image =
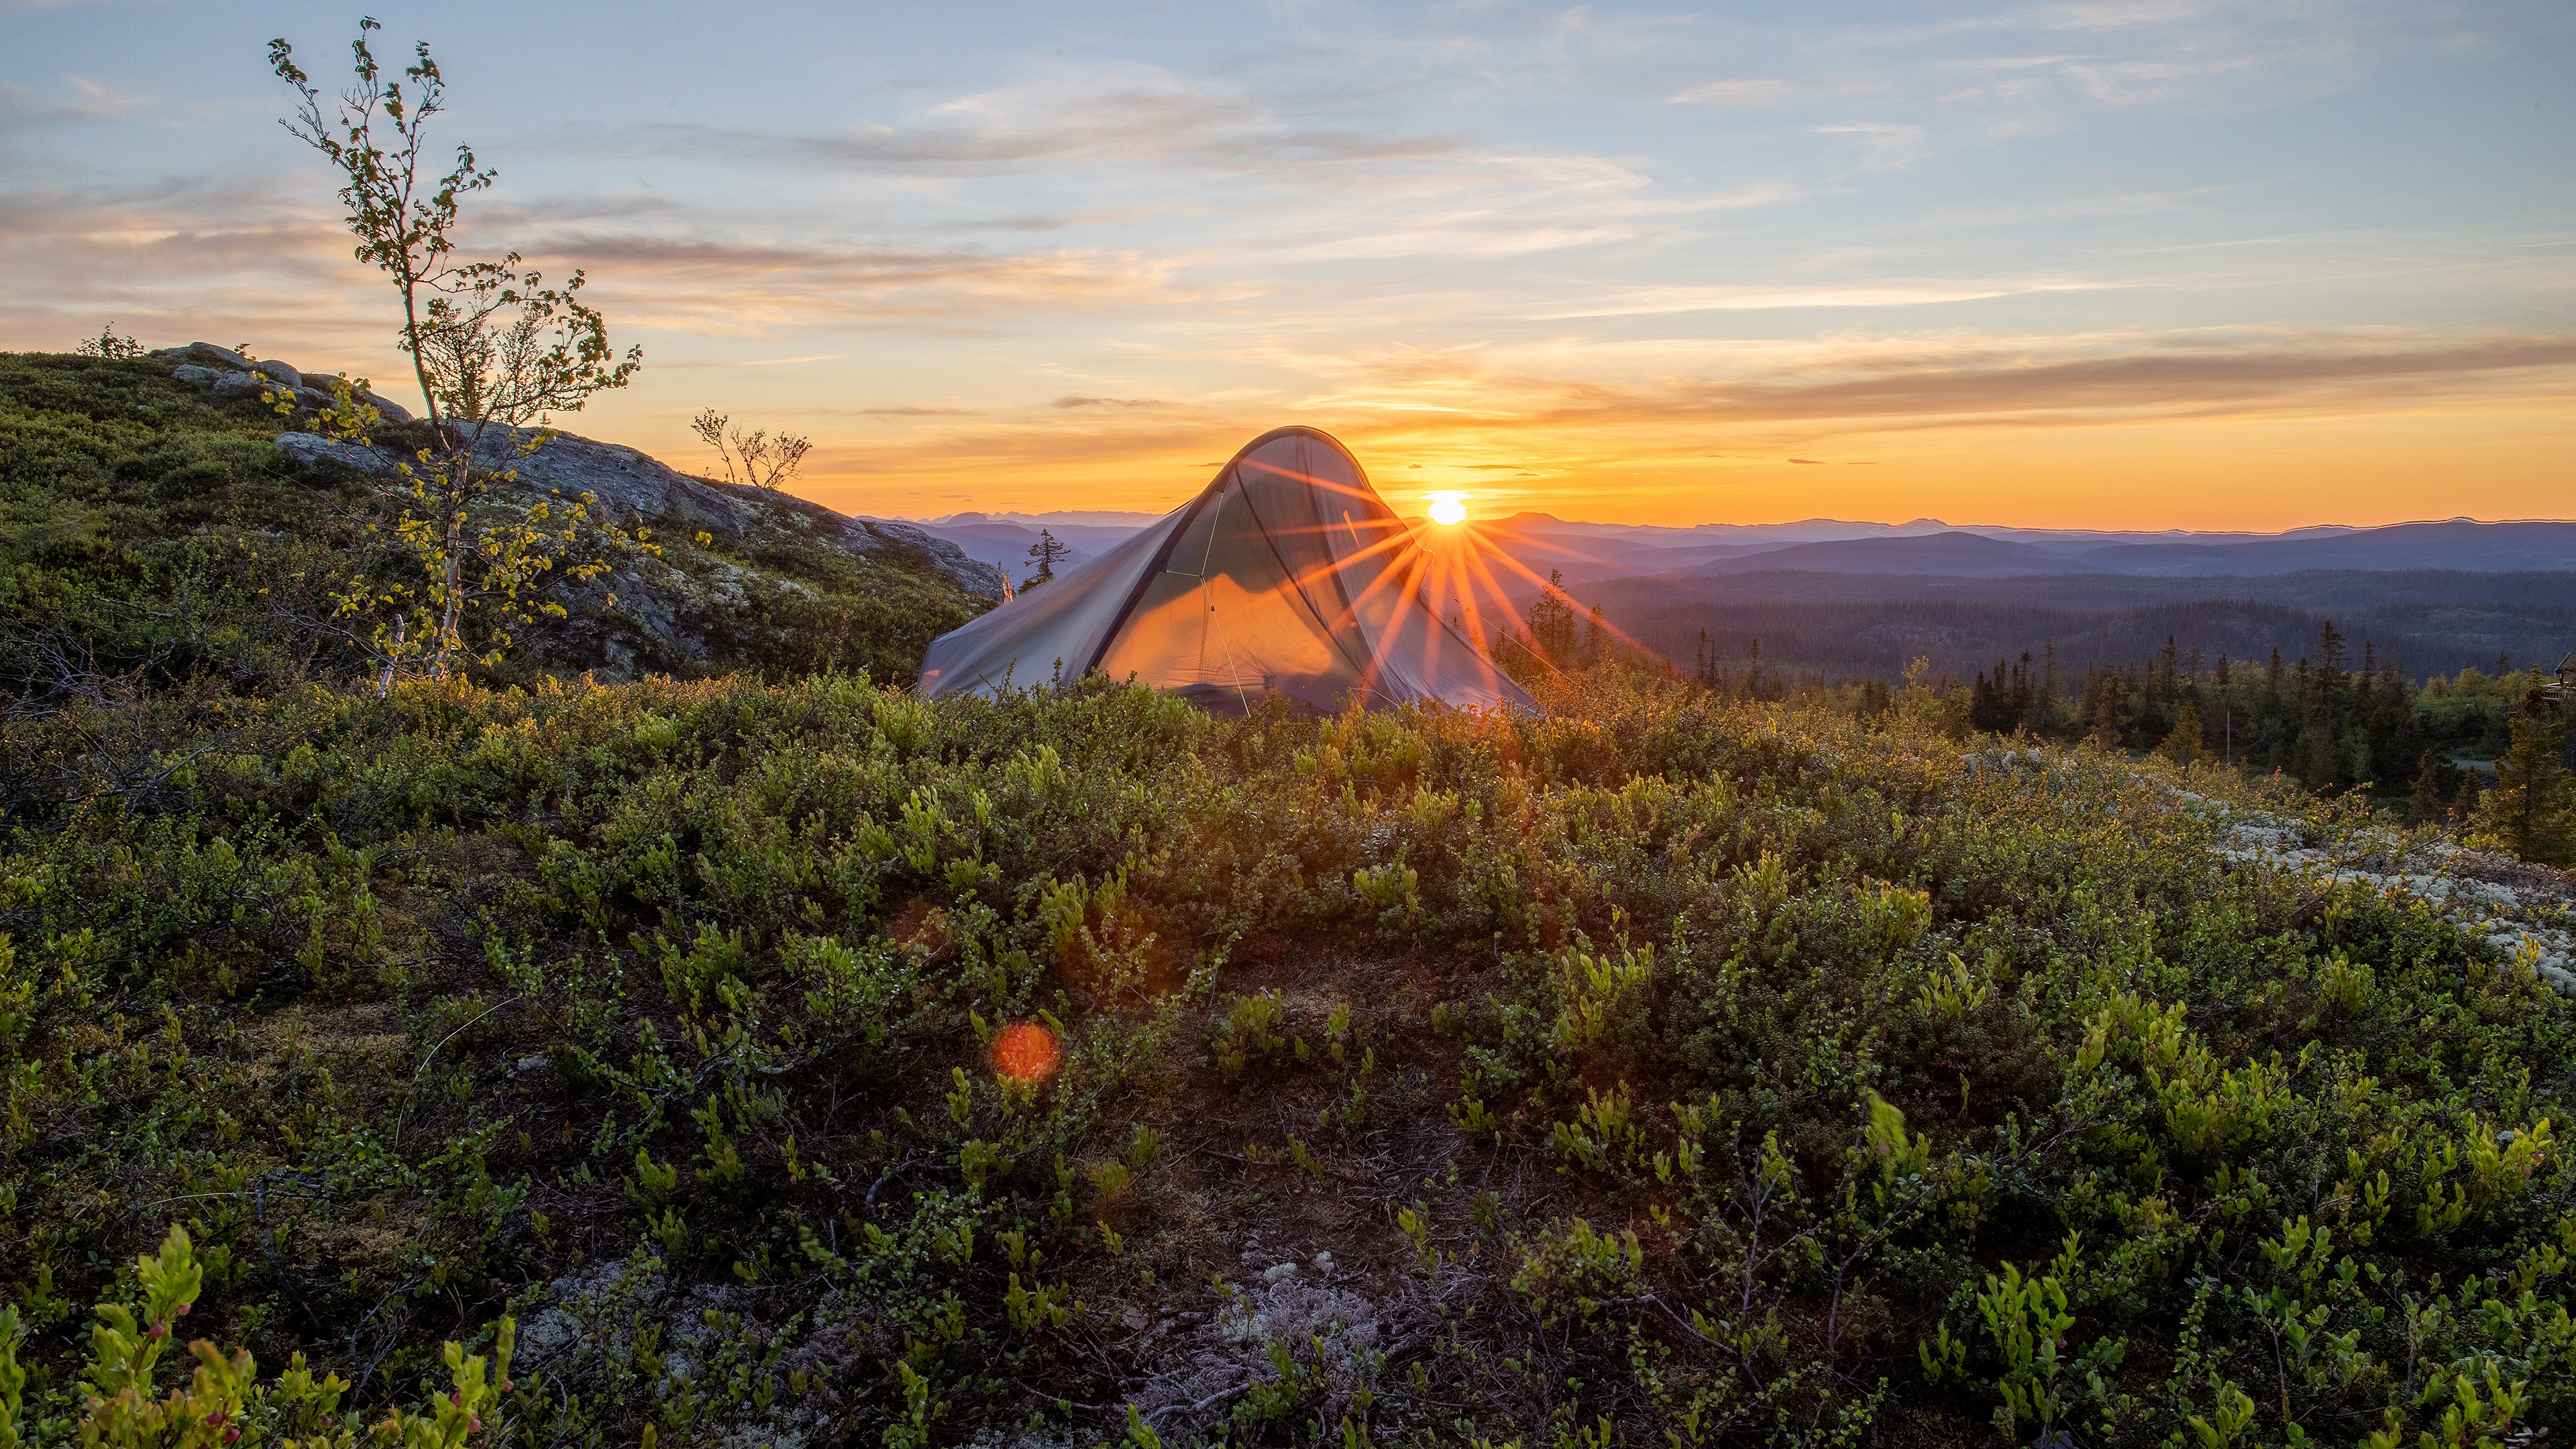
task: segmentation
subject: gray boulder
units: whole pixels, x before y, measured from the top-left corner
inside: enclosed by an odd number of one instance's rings
[[[517,488],[574,497],[592,494],[602,515],[623,526],[648,525],[664,532],[707,533],[733,544],[813,540],[859,556],[902,557],[940,573],[971,594],[990,599],[1000,598],[1001,570],[968,558],[956,545],[907,523],[851,517],[803,499],[689,476],[633,449],[560,433],[531,455],[517,457],[517,448],[535,432],[490,425],[478,430],[477,463],[493,472],[515,471]],[[395,475],[396,457],[391,449],[338,444],[311,433],[291,432],[278,437],[278,449],[300,464],[333,466],[374,479]]]
[[[998,568],[969,559],[959,547],[911,525],[856,518],[792,496],[689,476],[635,450],[561,433],[530,457],[514,458],[516,447],[533,433],[493,426],[482,429],[477,452],[486,467],[516,469],[523,484],[572,496],[591,492],[610,515],[622,522],[641,518],[662,527],[707,532],[731,542],[803,537],[830,544],[860,556],[891,551],[909,554],[976,596],[998,599],[1002,580]]]
[[[199,341],[153,354],[175,363],[172,379],[185,384],[213,388],[221,396],[255,396],[261,389],[278,383],[294,390],[298,405],[319,410],[332,404],[330,385],[346,374],[325,374],[303,370],[273,359],[253,364],[234,351]],[[375,392],[361,390],[358,399],[374,406],[387,422],[409,424],[416,416],[406,408]]]
[[[389,478],[396,475],[396,461],[386,450],[334,442],[315,434],[289,431],[276,438],[277,449],[300,466],[327,466],[372,478]]]
[[[200,366],[232,371],[247,371],[252,364],[237,352],[205,342],[195,342],[182,347],[167,349],[158,354],[175,362],[192,363]]]

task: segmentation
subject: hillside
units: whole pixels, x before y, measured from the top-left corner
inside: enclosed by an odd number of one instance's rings
[[[238,688],[361,670],[330,599],[378,538],[394,511],[382,488],[394,460],[426,440],[414,423],[381,428],[372,453],[331,449],[259,402],[256,388],[223,388],[221,374],[156,358],[113,360],[44,354],[0,354],[0,680],[37,694],[141,670],[164,682],[188,677]],[[999,589],[999,573],[909,526],[849,519],[798,499],[687,477],[637,452],[565,435],[518,466],[522,482],[495,495],[495,507],[520,507],[551,490],[594,493],[613,522],[649,530],[657,551],[607,550],[615,569],[597,584],[556,588],[565,615],[522,631],[523,645],[496,680],[596,672],[604,679],[758,670],[780,675],[835,668],[909,679],[929,638],[974,616]]]
[[[186,1331],[340,1374],[368,1416],[513,1315],[516,1387],[494,1441],[815,1445],[1490,1442],[2025,1444],[2048,1421],[2097,1446],[2157,1446],[2215,1416],[2340,1442],[2472,1412],[2539,1427],[2576,1425],[2564,1258],[2576,1176],[2552,1133],[2576,1104],[2576,1008],[2496,943],[2332,866],[2351,811],[2087,750],[2008,754],[1949,742],[1928,695],[1872,715],[1748,705],[1612,673],[1552,694],[1550,714],[1213,718],[1134,689],[929,704],[846,680],[650,682],[517,693],[410,683],[388,701],[311,690],[182,714],[100,706],[12,725],[0,930],[0,1175],[9,1184],[0,1269],[29,1314],[30,1413],[59,1412],[88,1302],[126,1292],[113,1269],[183,1223],[206,1270]],[[2523,907],[2463,899],[2565,943],[2564,880]],[[2290,1315],[2311,1334],[2313,1370],[2282,1377],[2272,1328]]]

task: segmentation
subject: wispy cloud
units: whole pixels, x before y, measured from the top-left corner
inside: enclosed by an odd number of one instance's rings
[[[1962,426],[2075,427],[2158,416],[2369,416],[2394,409],[2505,393],[2533,400],[2576,395],[2576,334],[2433,335],[2382,331],[2306,332],[2235,328],[2217,333],[2011,338],[1898,338],[1746,350],[1731,368],[1690,376],[1621,379],[1582,353],[1559,362],[1578,370],[1542,372],[1510,364],[1487,349],[1401,350],[1353,360],[1315,360],[1318,371],[1342,373],[1337,385],[1307,400],[1311,411],[1438,411],[1511,436],[1563,428],[1591,432],[1719,425],[1785,429],[1784,438],[1835,432]]]
[[[1767,76],[1731,78],[1697,84],[1668,97],[1674,103],[1776,108],[1829,97],[1839,97],[1880,89],[1878,84],[1853,78],[1839,77],[1804,78]]]
[[[1077,395],[1067,395],[1055,399],[1046,406],[1058,410],[1098,410],[1123,411],[1167,410],[1173,407],[1172,403],[1157,399],[1132,399]]]
[[[0,130],[54,123],[111,119],[134,113],[154,102],[150,95],[126,91],[83,75],[67,74],[61,77],[70,94],[49,94],[21,85],[0,82]]]
[[[1729,285],[1619,289],[1589,300],[1531,314],[1538,320],[1674,315],[1701,312],[1752,311],[1816,308],[1858,308],[1881,309],[1934,305],[2057,292],[2094,291],[2121,284],[2060,278],[1959,281],[1923,281],[1892,278],[1880,281],[1778,285]]]
[[[1879,171],[1902,168],[1931,154],[1924,127],[1916,124],[1867,122],[1828,125],[1812,128],[1819,134],[1861,136],[1861,165],[1864,170]]]

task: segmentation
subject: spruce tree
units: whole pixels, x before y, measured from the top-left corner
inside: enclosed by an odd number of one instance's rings
[[[1055,563],[1070,552],[1070,547],[1052,538],[1051,530],[1042,527],[1040,540],[1027,549],[1027,556],[1036,562],[1037,567],[1021,586],[1022,591],[1036,588],[1052,581],[1055,576]]]
[[[2116,676],[2106,682],[2096,699],[2090,731],[2092,742],[2105,749],[2118,749],[2122,742],[2122,691]]]
[[[2464,823],[2474,818],[2479,808],[2483,792],[2477,770],[2462,771],[2462,782],[2454,797],[2451,813],[2456,820]]]
[[[1617,652],[1617,644],[1610,628],[1606,623],[1601,606],[1596,604],[1591,608],[1586,623],[1582,647],[1582,660],[1586,667],[1595,667],[1615,657]]]
[[[2526,861],[2554,865],[2576,862],[2576,776],[2559,759],[2565,719],[2533,689],[2511,722],[2511,745],[2497,763],[2498,783],[2476,818],[2478,833]]]
[[[2188,766],[2204,758],[2207,753],[2203,741],[2203,727],[2195,702],[2186,696],[2182,703],[2174,727],[2158,747],[2159,752],[2178,763]]]
[[[1579,646],[1578,627],[1570,599],[1563,590],[1561,570],[1552,570],[1547,588],[1532,602],[1525,622],[1533,650],[1554,669],[1561,671],[1577,666]]]
[[[2428,749],[2421,754],[2418,775],[2410,791],[2407,818],[2409,824],[2420,825],[2431,823],[2444,813],[2439,781],[2440,765],[2436,751]]]

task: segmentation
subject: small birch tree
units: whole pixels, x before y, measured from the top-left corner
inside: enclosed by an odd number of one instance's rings
[[[728,483],[753,486],[768,491],[781,491],[797,471],[812,444],[808,437],[780,432],[774,435],[765,429],[746,432],[738,426],[730,426],[730,417],[706,407],[692,419],[692,428],[703,441],[718,451]]]
[[[335,598],[342,615],[370,627],[361,641],[379,662],[379,694],[408,670],[443,678],[468,651],[466,624],[479,611],[488,625],[478,662],[493,663],[511,646],[510,628],[565,611],[540,595],[549,576],[586,580],[606,572],[605,550],[649,544],[593,517],[595,498],[541,500],[521,508],[486,498],[494,482],[515,482],[516,465],[551,441],[550,413],[580,410],[593,393],[624,386],[641,364],[639,347],[615,355],[601,314],[580,300],[583,272],[552,288],[514,252],[494,262],[459,262],[454,237],[464,196],[489,187],[497,175],[462,144],[444,173],[435,176],[426,127],[444,108],[444,81],[425,41],[396,79],[373,57],[369,37],[382,26],[367,17],[352,44],[353,84],[327,105],[283,38],[270,42],[270,66],[302,99],[297,113],[280,124],[337,169],[357,259],[385,273],[403,303],[400,347],[412,360],[431,441],[399,468],[391,550],[408,564],[389,581],[363,574]]]

